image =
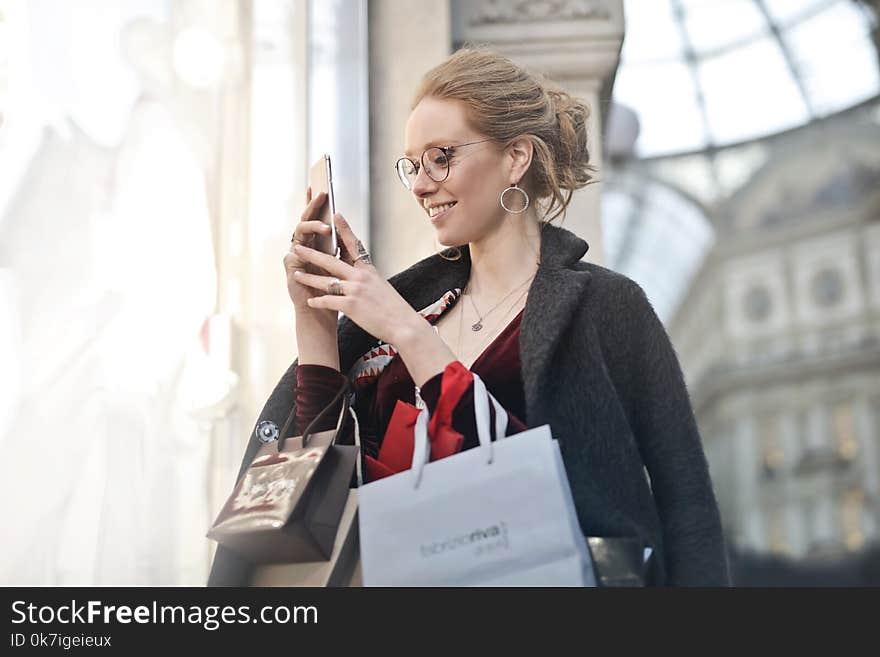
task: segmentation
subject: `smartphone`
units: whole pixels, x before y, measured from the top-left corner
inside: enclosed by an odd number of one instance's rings
[[[333,185],[331,162],[330,155],[324,154],[310,167],[309,182],[313,197],[322,192],[327,193],[327,201],[323,206],[319,218],[323,222],[331,227],[330,235],[315,236],[315,248],[323,252],[338,257],[338,248],[337,233],[334,218],[336,212]]]

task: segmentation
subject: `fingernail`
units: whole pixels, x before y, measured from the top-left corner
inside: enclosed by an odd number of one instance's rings
[[[302,272],[298,270],[295,270],[293,273],[293,275],[295,278],[300,276]]]

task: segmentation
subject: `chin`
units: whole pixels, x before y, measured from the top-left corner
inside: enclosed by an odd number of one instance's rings
[[[433,226],[436,239],[442,247],[456,246],[460,244],[456,240],[460,232],[451,228],[450,226],[445,225],[441,226]]]
[[[468,244],[470,240],[465,237],[462,237],[458,232],[442,230],[436,230],[436,239],[442,248],[460,247]]]
[[[451,224],[445,224],[443,225],[434,227],[437,241],[445,248],[454,247],[461,247],[475,240],[479,236],[474,232],[473,227],[469,229],[461,225]]]

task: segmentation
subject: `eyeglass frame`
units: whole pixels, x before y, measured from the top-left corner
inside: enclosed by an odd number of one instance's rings
[[[482,140],[454,145],[442,146],[430,146],[424,150],[419,158],[419,163],[408,157],[404,156],[396,161],[394,167],[401,182],[408,191],[414,188],[401,176],[400,166],[400,162],[404,160],[409,161],[416,170],[416,178],[422,168],[426,168],[423,159],[428,150],[437,149],[441,151],[447,159],[450,155],[447,151],[457,148],[496,140],[492,138],[488,138]],[[449,176],[451,168],[447,163],[446,170],[446,175],[440,180],[436,180],[429,175],[426,170],[426,174],[430,180],[437,183],[444,182]]]

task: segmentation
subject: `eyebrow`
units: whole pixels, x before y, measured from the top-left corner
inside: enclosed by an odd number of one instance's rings
[[[422,150],[426,150],[432,147],[444,147],[453,144],[457,143],[456,140],[431,140],[426,144]],[[413,157],[410,151],[405,151],[404,154],[407,157]]]

